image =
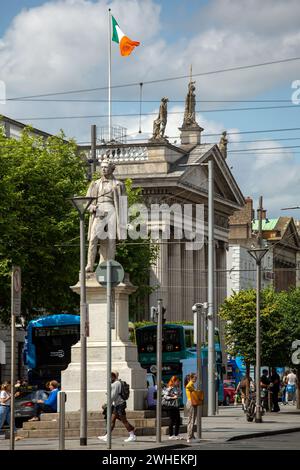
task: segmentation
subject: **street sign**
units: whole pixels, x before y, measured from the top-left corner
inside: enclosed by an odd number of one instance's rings
[[[16,316],[20,316],[21,314],[21,268],[18,266],[13,266],[12,273],[12,315]]]
[[[123,281],[124,277],[124,270],[120,263],[114,260],[110,260],[111,270],[111,286],[114,287],[121,283]],[[97,281],[101,286],[106,287],[107,285],[107,262],[105,261],[98,265],[98,266],[95,273]]]
[[[299,365],[300,363],[300,340],[295,340],[292,344],[292,350],[294,350],[292,354],[291,360],[294,365]]]

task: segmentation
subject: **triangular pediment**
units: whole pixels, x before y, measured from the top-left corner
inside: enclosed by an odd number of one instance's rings
[[[244,205],[244,198],[232,174],[217,145],[212,145],[203,151],[200,145],[195,148],[191,151],[188,159],[184,166],[185,170],[180,178],[180,184],[188,186],[199,192],[208,191],[208,170],[207,163],[211,158],[214,162],[214,184],[215,196],[227,201],[233,205],[240,207]]]
[[[286,223],[285,229],[283,231],[281,241],[285,244],[296,249],[300,249],[300,241],[298,232],[296,227],[292,218],[290,218]],[[279,217],[279,223],[280,221],[281,217],[280,219]]]

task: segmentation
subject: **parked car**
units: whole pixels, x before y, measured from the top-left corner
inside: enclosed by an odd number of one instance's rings
[[[49,392],[45,390],[25,390],[21,391],[19,396],[15,398],[15,416],[16,420],[27,420],[33,417],[34,405],[38,400],[45,400],[48,398]]]
[[[225,380],[223,381],[224,393],[224,400],[223,404],[225,405],[229,405],[232,403],[234,403],[234,397],[236,392],[235,389],[234,382],[233,382],[229,380]]]

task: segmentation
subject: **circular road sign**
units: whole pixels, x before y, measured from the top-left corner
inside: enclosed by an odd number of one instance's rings
[[[124,270],[121,264],[114,260],[109,260],[109,262],[111,266],[111,286],[114,287],[121,283],[123,281],[124,277]],[[106,287],[107,285],[107,261],[105,261],[98,265],[98,266],[95,272],[97,281],[101,286]]]

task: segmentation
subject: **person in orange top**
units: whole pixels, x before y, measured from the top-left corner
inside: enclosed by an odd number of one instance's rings
[[[187,436],[187,440],[188,444],[192,440],[196,441],[194,434],[194,426],[197,414],[197,406],[193,406],[191,402],[191,393],[195,391],[196,390],[195,386],[196,380],[197,382],[197,377],[195,373],[191,373],[190,375],[190,379],[185,389],[187,398],[186,408],[188,412]]]

